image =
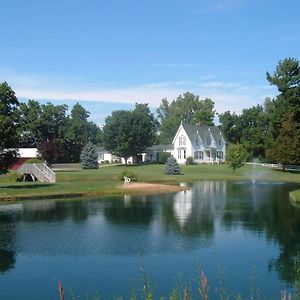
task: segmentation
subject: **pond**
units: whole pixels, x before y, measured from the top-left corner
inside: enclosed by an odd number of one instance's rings
[[[58,299],[57,282],[62,281],[67,296],[73,294],[75,298],[85,299],[86,294],[91,296],[98,293],[102,299],[111,299],[115,296],[121,296],[127,300],[134,289],[138,295],[142,292],[144,272],[156,297],[161,296],[168,298],[171,291],[176,285],[190,287],[196,298],[199,279],[198,273],[203,270],[208,279],[210,299],[219,299],[218,293],[226,293],[231,296],[240,293],[244,298],[259,293],[261,299],[280,298],[280,291],[286,289],[293,292],[295,277],[294,264],[300,245],[300,210],[289,202],[288,192],[297,186],[290,184],[260,182],[254,185],[247,182],[205,181],[192,184],[192,189],[183,192],[148,196],[103,197],[96,199],[71,200],[67,201],[34,201],[15,204],[0,205],[0,299]]]

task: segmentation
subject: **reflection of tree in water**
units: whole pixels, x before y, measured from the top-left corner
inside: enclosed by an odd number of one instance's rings
[[[294,273],[295,260],[300,249],[300,209],[295,208],[287,200],[290,187],[284,185],[280,186],[264,185],[259,185],[251,187],[240,185],[229,185],[225,212],[223,216],[223,223],[229,229],[236,226],[241,226],[249,230],[259,232],[264,232],[268,240],[273,241],[278,244],[280,251],[279,257],[269,262],[269,270],[275,269],[278,273],[281,279],[291,283],[295,282],[295,271]]]
[[[122,224],[148,224],[152,221],[154,210],[152,201],[145,201],[138,197],[136,198],[132,197],[129,200],[127,195],[124,200],[114,200],[114,205],[107,205],[104,209],[104,214],[107,219],[112,222]]]
[[[86,220],[88,217],[88,203],[83,201],[58,202],[54,201],[48,201],[44,200],[42,201],[32,202],[23,204],[23,210],[21,215],[22,221],[29,222],[51,222],[62,221],[71,218],[73,221],[78,222]]]
[[[9,270],[14,268],[16,260],[16,250],[15,246],[16,236],[16,229],[12,219],[12,215],[8,214],[1,214],[0,212],[0,273],[3,273],[8,271]]]

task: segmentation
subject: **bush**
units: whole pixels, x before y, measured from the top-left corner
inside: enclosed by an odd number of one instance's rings
[[[189,156],[191,157],[187,157],[186,162],[187,165],[193,165],[194,163],[194,161],[193,157]]]
[[[171,153],[167,152],[159,152],[158,155],[158,163],[161,164],[165,164],[170,156],[171,156]]]
[[[179,166],[176,160],[173,156],[170,156],[167,161],[165,165],[164,173],[166,174],[173,175],[180,175],[181,171]]]
[[[126,169],[127,170],[125,170],[120,174],[119,179],[120,181],[124,181],[124,177],[129,177],[132,182],[137,182],[138,180],[136,174],[131,171],[130,171]]]
[[[19,172],[12,171],[11,173],[10,171],[9,177],[9,181],[12,182],[21,182],[22,180],[22,174],[18,173]]]

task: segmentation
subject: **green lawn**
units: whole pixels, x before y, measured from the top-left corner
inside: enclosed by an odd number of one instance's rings
[[[182,166],[182,175],[173,176],[163,174],[164,165],[141,165],[139,166],[109,166],[101,167],[96,170],[73,170],[68,171],[64,168],[67,171],[56,171],[57,183],[53,184],[31,183],[27,182],[15,183],[9,182],[9,175],[5,175],[0,176],[0,198],[9,197],[39,197],[43,197],[51,195],[61,196],[64,195],[91,195],[114,194],[125,193],[117,187],[123,183],[118,178],[122,172],[126,169],[133,172],[137,175],[138,181],[143,182],[173,184],[203,180],[238,180],[245,179],[250,176],[252,169],[251,165],[238,169],[234,175],[231,169],[225,165],[196,165]],[[278,171],[263,167],[257,167],[257,171],[263,173],[262,178],[266,180],[296,182],[300,184],[300,174],[287,172]],[[296,192],[297,197],[300,197],[300,190],[298,195]]]

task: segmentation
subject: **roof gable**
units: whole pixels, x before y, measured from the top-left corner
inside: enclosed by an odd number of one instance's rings
[[[195,136],[199,136],[201,138],[202,142],[204,142],[206,138],[208,133],[210,133],[216,144],[220,137],[224,140],[223,136],[220,130],[217,126],[203,126],[190,124],[186,123],[182,123],[178,129],[178,130],[172,142],[172,144],[173,144],[179,133],[182,126],[191,142],[193,140]]]

